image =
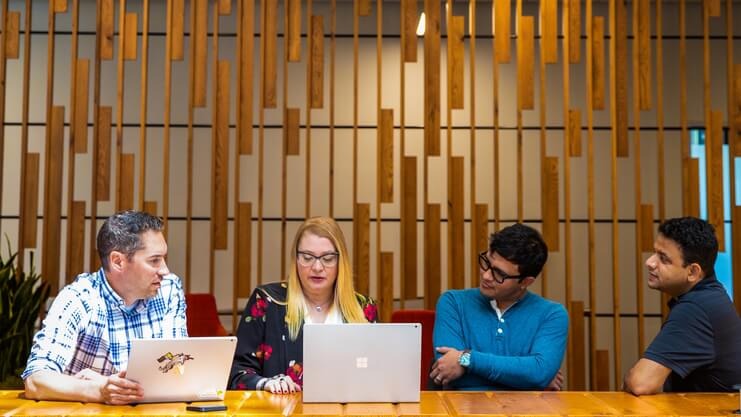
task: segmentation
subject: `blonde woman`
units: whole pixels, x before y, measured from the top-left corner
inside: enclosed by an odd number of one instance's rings
[[[375,322],[378,314],[374,299],[354,292],[352,268],[342,231],[333,219],[324,217],[314,217],[306,220],[298,229],[291,249],[291,265],[287,282],[273,283],[261,286],[254,290],[244,310],[238,330],[238,342],[230,377],[230,389],[264,390],[274,393],[289,393],[300,391],[302,387],[303,335],[303,323],[342,323]]]

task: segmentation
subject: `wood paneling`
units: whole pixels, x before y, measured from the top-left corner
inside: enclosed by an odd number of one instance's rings
[[[119,172],[121,176],[119,183],[119,199],[118,197],[119,205],[118,210],[127,210],[134,209],[134,189],[135,167],[135,158],[134,154],[121,154]]]
[[[441,224],[441,208],[439,204],[427,204],[425,211],[424,234],[424,258],[425,262],[424,277],[424,308],[434,310],[438,299],[441,293],[441,247],[440,242],[441,234],[440,230]]]
[[[81,59],[77,61],[76,71],[75,92],[74,107],[75,105],[74,118],[74,130],[75,134],[74,139],[74,149],[75,153],[87,153],[88,141],[88,112],[89,90],[89,59]]]
[[[100,58],[103,60],[109,60],[113,58],[114,16],[115,11],[114,6],[114,0],[101,0],[101,31],[99,39],[100,45]]]
[[[719,17],[721,13],[721,0],[703,0],[703,7],[707,7],[709,16],[712,17]]]
[[[592,44],[592,106],[594,110],[603,110],[605,107],[605,84],[604,86],[605,70],[604,41],[604,17],[600,16],[593,17],[592,36],[591,40]]]
[[[357,203],[355,206],[355,212],[353,218],[354,254],[353,258],[354,262],[354,270],[356,278],[356,291],[365,294],[369,294],[370,270],[370,205],[366,203]]]
[[[68,5],[67,0],[50,0],[53,1],[54,12],[57,13],[66,13],[68,8]]]
[[[690,158],[687,160],[688,168],[688,182],[685,186],[685,190],[687,194],[688,203],[687,212],[688,216],[698,217],[699,215],[700,200],[699,181],[699,160],[696,158]]]
[[[533,16],[523,16],[520,21],[517,43],[517,86],[519,109],[534,109],[534,29]]]
[[[253,59],[254,39],[254,2],[241,2],[242,12],[242,20],[240,36],[241,48],[240,47],[239,84],[238,122],[240,135],[238,139],[240,155],[247,155],[252,154],[253,132],[253,69],[254,63]]]
[[[403,181],[401,185],[401,247],[403,263],[402,264],[403,295],[402,299],[413,299],[417,297],[417,282],[418,268],[417,243],[418,245],[417,232],[417,157],[403,157],[402,173]]]
[[[706,132],[705,140],[706,161],[707,195],[707,214],[708,222],[714,226],[720,252],[724,252],[724,224],[723,165],[723,113],[720,111],[711,111],[710,132]]]
[[[212,208],[211,218],[213,245],[215,249],[226,249],[228,237],[228,198],[229,134],[230,72],[230,61],[220,60],[218,64],[218,75],[216,119],[216,126],[212,151]]]
[[[111,136],[112,108],[108,106],[101,106],[98,111],[98,117],[96,129],[97,136],[96,140],[97,144],[96,148],[97,154],[95,159],[96,163],[95,176],[96,184],[96,201],[106,201],[110,200],[110,179],[111,169],[110,165],[111,153]]]
[[[472,224],[474,239],[474,246],[471,251],[474,261],[471,274],[473,281],[470,286],[475,286],[476,280],[478,276],[478,253],[485,250],[488,250],[488,240],[489,236],[488,223],[488,204],[476,204]]]
[[[77,275],[84,272],[85,226],[85,211],[86,205],[85,201],[73,201],[71,206],[72,210],[68,221],[72,224],[69,229],[71,233],[69,251],[65,257],[66,261],[66,283],[71,283]]]
[[[288,0],[287,4],[288,10],[287,40],[288,44],[288,61],[293,62],[298,62],[301,58],[301,14],[302,8],[300,0]]]
[[[277,4],[277,0],[267,0],[264,2],[262,34],[263,50],[263,77],[262,82],[263,84],[262,107],[267,108],[275,108],[277,104]]]
[[[594,361],[596,370],[596,380],[591,389],[598,391],[610,391],[610,377],[609,350],[596,350],[595,352],[596,356]]]
[[[440,102],[440,3],[435,0],[425,0],[426,27],[424,41],[424,126],[425,156],[440,156],[440,113],[441,109]]]
[[[637,27],[638,37],[637,41],[638,51],[638,88],[639,104],[640,110],[649,110],[652,105],[652,88],[651,25],[650,21],[651,15],[650,6],[652,0],[644,0],[637,3],[638,7],[638,16]]]
[[[641,204],[641,209],[639,222],[640,226],[640,247],[643,252],[653,252],[654,236],[654,227],[653,204]]]
[[[194,107],[203,107],[206,105],[207,89],[207,66],[208,62],[207,58],[208,54],[207,50],[208,12],[208,0],[192,0],[194,6],[192,9],[195,15],[192,31],[194,38],[193,44],[194,51],[193,66],[194,80],[193,103]]]
[[[248,202],[238,202],[238,208],[236,230],[237,230],[235,251],[240,254],[237,263],[237,270],[235,276],[237,283],[237,297],[242,298],[246,298],[250,296],[251,290],[251,285],[252,229],[252,205]]]
[[[358,14],[361,16],[368,16],[371,14],[372,10],[372,4],[371,0],[357,0],[358,4]]]
[[[450,96],[450,101],[452,109],[462,109],[464,106],[464,66],[465,62],[464,49],[464,40],[465,20],[463,16],[452,16],[450,20],[450,24],[448,36],[449,59],[448,64],[448,76]]]
[[[627,63],[629,63],[627,49],[627,13],[626,6],[622,0],[615,0],[615,18],[616,24],[612,32],[614,39],[614,55],[611,60],[611,78],[613,85],[611,93],[614,97],[614,103],[611,110],[615,116],[615,124],[614,128],[617,136],[617,155],[620,157],[627,157],[629,152],[628,137],[628,70]]]
[[[377,139],[378,143],[377,148],[378,174],[380,200],[383,204],[393,202],[394,159],[394,142],[393,109],[382,109],[379,129]]]
[[[741,64],[735,64],[733,67],[733,96],[736,98],[734,102],[734,112],[732,115],[732,122],[735,128],[735,135],[732,129],[730,133],[734,136],[729,137],[729,145],[731,140],[735,140],[735,156],[741,156]]]
[[[61,216],[62,196],[64,128],[65,108],[61,106],[53,106],[51,113],[51,118],[47,127],[49,131],[49,142],[46,147],[45,158],[44,202],[43,238],[42,243],[42,264],[41,273],[45,280],[50,283],[51,294],[56,294],[59,287],[60,268]]]
[[[300,149],[299,133],[300,123],[300,109],[296,108],[287,108],[285,112],[284,130],[285,150],[285,155],[299,155]]]
[[[492,7],[493,14],[492,21],[494,24],[494,34],[495,46],[498,63],[507,63],[511,60],[510,46],[511,24],[511,5],[509,1],[495,1]]]
[[[324,89],[324,39],[323,16],[311,16],[311,39],[310,43],[311,47],[310,59],[311,75],[310,79],[311,101],[311,108],[323,108]]]
[[[391,315],[393,308],[393,294],[394,272],[394,254],[391,252],[380,252],[380,262],[379,285],[378,296],[380,321],[386,323],[391,322]]]
[[[185,14],[185,0],[172,0],[172,22],[171,45],[171,59],[179,61],[184,59],[184,30],[185,24],[184,20]]]
[[[37,224],[39,193],[39,174],[40,162],[38,153],[28,153],[26,156],[25,169],[25,177],[24,210],[22,215],[24,219],[23,226],[23,246],[27,248],[35,248],[37,244]]]
[[[464,254],[465,241],[464,224],[464,161],[463,157],[452,157],[450,160],[448,206],[448,288],[461,289],[465,287],[465,261],[467,258]]]
[[[550,251],[559,251],[559,245],[559,173],[558,169],[559,161],[558,157],[545,157],[544,162],[542,185],[542,203],[541,214],[543,222],[542,233],[544,239]]]
[[[231,4],[231,0],[218,0],[218,14],[221,15],[227,15],[231,14],[232,5]]]
[[[739,270],[739,262],[741,262],[741,245],[735,243],[732,247],[733,253],[732,252],[733,266],[733,298],[735,302],[736,309],[738,314],[741,315],[741,296],[741,275],[734,273]],[[732,237],[734,238],[741,235],[741,222],[736,222],[732,224]],[[738,219],[741,218],[741,206],[737,205],[733,205],[732,207],[734,218]],[[738,241],[735,239],[734,243]]]
[[[145,201],[143,205],[143,211],[150,214],[154,216],[157,216],[157,205],[158,207],[157,201]]]
[[[137,17],[136,13],[126,13],[124,27],[124,59],[129,60],[137,60]]]
[[[6,49],[5,54],[5,59],[17,59],[19,56],[19,39],[20,17],[20,12],[13,11],[8,13],[7,20],[7,36],[4,37]]]
[[[417,62],[417,40],[416,30],[418,23],[417,0],[402,0],[402,14],[404,33],[403,56],[404,62]]]
[[[582,16],[581,9],[581,0],[569,0],[568,11],[568,30],[569,36],[568,40],[569,44],[568,48],[569,62],[573,64],[579,63],[580,59],[581,37],[581,20]]]
[[[558,62],[558,23],[557,19],[558,13],[558,0],[540,0],[540,35],[541,37],[540,46],[543,50],[542,56],[545,63],[551,64]]]
[[[569,148],[569,156],[574,157],[578,157],[582,156],[581,113],[580,109],[570,109],[568,113],[569,117],[569,128],[568,132]]]

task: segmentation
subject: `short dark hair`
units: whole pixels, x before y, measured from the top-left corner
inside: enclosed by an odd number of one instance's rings
[[[679,247],[683,258],[684,266],[694,263],[699,264],[706,276],[714,275],[714,265],[717,257],[718,249],[718,243],[713,225],[704,220],[693,217],[682,217],[667,220],[659,226],[658,232],[666,238],[675,242]]]
[[[528,277],[537,277],[540,273],[548,257],[548,248],[540,233],[533,228],[520,223],[516,223],[490,235],[489,249],[491,253],[496,253],[508,261],[518,265],[519,274]]]
[[[162,231],[164,227],[161,219],[144,212],[129,210],[116,213],[105,220],[97,235],[97,248],[103,269],[108,270],[109,266],[109,262],[108,258],[111,252],[116,251],[123,253],[130,259],[136,251],[142,249],[141,240],[141,234],[147,231]]]

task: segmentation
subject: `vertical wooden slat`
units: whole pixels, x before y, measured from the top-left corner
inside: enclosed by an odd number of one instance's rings
[[[511,23],[511,6],[510,1],[495,1],[493,8],[494,18],[492,19],[494,23],[494,27],[495,49],[497,52],[498,63],[508,63],[511,58],[510,45]]]
[[[425,0],[426,27],[424,41],[424,124],[425,156],[440,156],[440,113],[441,109],[440,102],[440,3],[435,0]]]
[[[650,22],[651,12],[650,10],[651,0],[644,0],[636,3],[638,8],[637,31],[638,37],[637,42],[638,56],[638,95],[641,110],[649,110],[652,105],[652,98],[651,53],[651,26]]]
[[[452,109],[462,109],[464,106],[464,67],[465,63],[463,37],[464,39],[464,28],[465,20],[463,16],[452,16],[448,33],[448,44],[450,61],[448,65],[450,89],[451,97],[450,97]]]
[[[172,8],[173,12],[172,19],[171,59],[178,61],[183,60],[184,56],[184,28],[185,24],[184,20],[185,12],[185,0],[172,0]],[[143,36],[149,29],[143,24]],[[193,32],[189,35],[193,36]]]
[[[93,130],[92,171],[96,174],[101,166],[98,145],[100,141],[101,130],[99,125],[101,117],[100,112],[102,111],[101,102],[101,64],[103,44],[107,42],[103,28],[105,18],[103,12],[106,6],[104,1],[96,2],[96,9],[95,24],[96,30],[94,64],[93,99],[93,120],[94,126]],[[96,251],[97,223],[98,205],[99,197],[98,185],[99,177],[95,175],[90,175],[90,214],[91,224],[89,228],[88,250],[89,256],[88,270],[93,271],[100,268],[100,260],[99,256],[95,256]],[[109,116],[108,131],[108,142],[110,147],[110,122],[111,118]],[[112,0],[109,6],[109,14],[112,22]]]
[[[394,255],[392,252],[380,252],[380,261],[381,269],[379,275],[379,288],[378,292],[380,301],[379,305],[380,315],[380,322],[391,322],[391,315],[393,308]]]
[[[27,171],[25,165],[28,152],[28,135],[30,79],[30,60],[31,8],[31,4],[30,0],[25,0],[24,35],[24,51],[23,68],[21,122],[20,147],[20,171],[21,173],[20,184],[26,184],[27,180],[26,175]],[[24,215],[28,210],[25,203],[27,200],[25,187],[21,187],[19,194],[19,200],[20,204],[19,211],[22,215],[18,220],[18,241],[17,252],[18,250],[17,265],[25,266],[24,257],[24,233],[26,226],[26,220]],[[32,218],[36,221],[37,211],[36,207]],[[36,196],[38,199],[38,191]]]
[[[450,187],[448,197],[448,250],[449,254],[448,259],[448,288],[461,289],[465,287],[465,260],[464,249],[465,245],[464,228],[464,157],[451,157],[450,162]]]
[[[679,0],[679,90],[680,98],[679,103],[680,131],[680,150],[682,158],[682,183],[689,186],[691,181],[689,170],[690,168],[689,157],[689,140],[687,112],[687,76],[686,53],[686,7],[685,0]],[[683,215],[690,215],[690,196],[687,188],[684,189],[682,203],[683,201]]]
[[[111,136],[112,108],[108,106],[100,106],[98,113],[98,119],[96,129],[97,133],[96,162],[95,176],[96,188],[96,201],[106,201],[110,200],[110,177],[111,169],[110,165],[111,149]]]
[[[469,1],[469,82],[470,86],[469,103],[469,120],[470,124],[469,133],[469,155],[473,156],[469,158],[469,204],[471,215],[471,222],[469,258],[471,262],[470,279],[471,286],[478,281],[477,267],[478,260],[476,248],[481,245],[482,239],[486,241],[486,234],[488,230],[488,214],[486,204],[477,204],[477,187],[476,160],[474,156],[476,152],[477,115],[476,102],[477,98],[476,69],[477,65],[476,60],[477,28],[476,1]],[[481,211],[483,205],[483,214]]]
[[[286,155],[299,155],[300,149],[299,135],[300,121],[300,109],[296,108],[287,108],[285,112],[284,133],[284,137],[285,143],[284,147]]]
[[[5,36],[5,46],[6,50],[5,57],[7,59],[17,59],[19,56],[19,39],[20,17],[20,12],[14,11],[8,13],[7,20],[7,36]]]
[[[68,220],[71,224],[68,230],[71,234],[70,239],[69,252],[66,257],[66,283],[70,283],[75,279],[76,275],[84,272],[84,247],[85,219],[85,211],[86,205],[85,201],[73,201],[71,206],[72,210]]]
[[[124,27],[124,59],[129,60],[137,60],[137,13],[126,13]]]
[[[737,139],[739,135],[738,125],[735,121],[736,109],[741,99],[741,95],[734,95],[735,88],[734,51],[734,42],[733,38],[734,32],[734,13],[732,0],[726,0],[726,69],[727,91],[727,109],[729,129],[728,134],[729,155],[735,155],[738,151]],[[736,206],[738,180],[736,176],[737,171],[734,162],[729,165],[730,191],[730,205],[731,235],[727,237],[732,242],[741,240],[741,235],[733,226],[741,222]],[[732,267],[734,298],[737,311],[741,312],[741,291],[737,289],[741,284],[741,260],[736,255],[736,245],[732,245]]]
[[[311,108],[322,108],[324,95],[323,91],[324,83],[324,39],[323,16],[311,16],[311,38],[310,42],[311,48],[311,55],[310,59],[311,75],[310,83],[311,93]]]
[[[684,189],[687,194],[688,203],[687,210],[687,216],[699,217],[700,198],[699,183],[699,160],[696,158],[689,158],[687,162],[688,164],[688,181]]]
[[[134,208],[134,189],[135,167],[135,158],[134,154],[122,154],[120,160],[121,166],[119,171],[121,175],[119,203],[120,210],[128,210]]]
[[[741,315],[741,275],[735,273],[739,267],[739,262],[741,262],[741,246],[734,241],[733,248],[733,262],[734,266],[733,285],[733,297],[736,308],[738,314]],[[734,222],[732,225],[732,236],[741,236],[741,222]],[[741,206],[737,205],[733,205],[732,210],[734,210],[734,217],[737,219],[741,218]]]
[[[605,72],[604,39],[604,17],[600,16],[595,16],[592,21],[592,33],[591,37],[592,55],[592,86],[591,90],[592,94],[592,107],[596,110],[603,110],[605,107],[605,88],[604,84]]]
[[[595,365],[596,371],[596,381],[594,389],[598,391],[610,391],[609,364],[609,350],[597,350],[596,353]]]
[[[441,235],[440,229],[441,221],[441,209],[439,204],[427,204],[425,212],[424,235],[424,239],[425,243],[424,248],[425,270],[424,275],[425,282],[424,291],[424,305],[426,309],[435,309],[437,301],[441,292],[441,247],[440,243]]]
[[[403,62],[417,62],[417,40],[416,31],[418,15],[417,14],[417,0],[402,0],[401,7],[402,5],[403,33]]]
[[[393,109],[381,109],[381,122],[378,131],[377,145],[378,179],[380,187],[380,201],[383,203],[389,203],[393,202],[393,187],[394,171],[393,152],[394,148],[393,137],[394,132],[393,119]]]
[[[192,31],[194,39],[193,43],[194,53],[193,59],[194,67],[194,90],[193,103],[194,107],[203,107],[206,105],[207,89],[207,41],[208,19],[208,0],[192,0],[194,3],[194,25]]]
[[[336,5],[336,0],[330,0],[330,60],[329,101],[329,156],[330,160],[329,171],[329,216],[334,218],[335,192],[335,117],[336,101],[335,97],[336,51],[337,14]]]
[[[653,204],[642,204],[641,207],[639,224],[641,225],[640,234],[640,247],[642,252],[653,252],[654,237],[653,235],[654,229]]]
[[[368,16],[371,14],[372,8],[371,0],[357,0],[358,4],[358,14],[361,16]]]
[[[582,155],[581,134],[581,111],[578,109],[570,109],[568,113],[569,117],[569,156],[574,157],[578,157]]]
[[[309,46],[309,56],[306,68],[305,89],[306,101],[305,110],[306,108],[305,125],[305,172],[304,176],[305,194],[305,217],[311,217],[312,180],[312,171],[311,167],[312,161],[311,154],[312,148],[311,141],[312,137],[311,122],[313,94],[312,93],[312,73],[313,53],[311,44],[313,36],[312,31],[312,1],[308,0],[306,9],[307,23],[309,34],[307,34]],[[267,52],[263,59],[267,59]],[[265,70],[267,73],[268,69],[266,66]]]
[[[472,226],[473,230],[472,232],[475,236],[472,251],[476,257],[476,264],[473,265],[472,276],[476,278],[476,271],[478,271],[478,253],[485,250],[488,250],[488,238],[489,234],[488,229],[488,204],[475,204],[475,218]],[[473,286],[475,281],[470,284]]]
[[[71,41],[70,50],[70,61],[72,65],[70,72],[71,85],[70,120],[70,127],[68,147],[67,180],[67,214],[68,214],[66,247],[65,251],[68,255],[66,279],[68,283],[71,279],[71,275],[76,271],[70,271],[72,262],[79,263],[78,271],[83,270],[84,250],[84,239],[85,225],[84,214],[85,210],[83,201],[82,213],[76,212],[74,199],[75,191],[75,180],[76,163],[75,150],[78,140],[75,131],[84,130],[85,134],[84,144],[87,149],[87,133],[88,71],[85,71],[84,88],[85,93],[82,99],[76,96],[79,84],[78,79],[79,72],[78,51],[79,39],[78,35],[79,29],[79,0],[74,0],[73,4]],[[79,118],[80,113],[85,113],[84,126],[80,127],[74,127]],[[80,101],[84,101],[84,109],[79,109]],[[75,215],[80,218],[75,220]],[[70,257],[75,257],[73,261]]]
[[[519,109],[534,109],[534,47],[533,16],[522,16],[520,22],[517,43],[517,89]]]
[[[277,82],[277,49],[276,45],[277,41],[277,0],[267,0],[263,12],[263,19],[264,25],[262,29],[262,36],[264,36],[263,79],[263,84],[262,107],[267,108],[275,108],[277,104],[277,92],[276,88]]]
[[[236,227],[237,232],[236,237],[236,246],[235,251],[240,254],[238,258],[236,275],[237,285],[237,297],[242,298],[246,298],[250,296],[251,290],[251,271],[252,237],[251,225],[252,207],[250,202],[238,202],[237,224]]]
[[[100,58],[104,60],[109,60],[113,58],[114,17],[114,0],[101,0],[100,4],[101,26],[100,35],[98,39],[99,44]]]
[[[596,242],[595,219],[595,193],[594,128],[594,111],[595,104],[604,103],[604,86],[601,78],[604,65],[603,39],[595,40],[595,36],[603,37],[603,19],[593,18],[593,0],[586,0],[586,6],[585,19],[587,23],[586,32],[586,74],[585,78],[586,86],[587,152],[587,234],[588,250],[587,254],[588,274],[589,328],[589,369],[590,389],[595,390],[597,380],[596,353],[598,340],[596,318],[597,292],[596,259],[595,246]],[[600,78],[596,79],[594,73],[599,64]],[[599,100],[595,100],[596,95],[602,96]],[[595,30],[596,25],[601,26]],[[594,57],[599,54],[599,58]]]
[[[228,185],[229,145],[229,110],[230,88],[230,62],[225,60],[218,61],[216,103],[216,129],[212,150],[212,207],[211,219],[213,244],[215,249],[226,249],[228,237]]]
[[[154,216],[157,216],[157,201],[145,201],[143,205],[143,211],[150,214]]]
[[[418,273],[417,262],[417,158],[413,157],[403,157],[402,176],[403,180],[401,194],[401,204],[402,208],[401,217],[401,246],[403,263],[402,264],[402,278],[404,291],[402,295],[402,299],[412,299],[417,297],[417,277]]]
[[[45,160],[44,203],[44,213],[42,251],[43,256],[42,263],[42,275],[50,284],[52,294],[56,294],[59,285],[60,265],[61,219],[64,130],[64,117],[65,109],[61,106],[53,106],[48,126],[49,134],[49,142],[46,147]]]
[[[231,0],[218,0],[218,14],[221,15],[227,15],[231,14],[232,5],[231,4]]]
[[[252,143],[253,131],[252,127],[253,119],[253,72],[254,24],[254,2],[240,2],[242,9],[242,20],[240,40],[241,40],[240,56],[239,81],[238,85],[239,91],[239,102],[240,106],[238,112],[239,116],[238,123],[240,125],[238,142],[240,155],[247,155],[252,153]]]
[[[53,1],[54,7],[54,12],[57,13],[66,13],[67,11],[68,5],[67,0],[50,0]]]
[[[115,205],[116,211],[123,210],[122,200],[123,188],[123,184],[127,179],[123,177],[123,164],[122,160],[123,144],[123,130],[125,86],[125,69],[124,62],[126,51],[126,34],[125,29],[126,7],[126,0],[119,0],[118,11],[118,25],[119,29],[118,38],[118,45],[116,61],[116,106],[115,104],[116,114],[115,144],[114,157],[116,170],[115,185]]]
[[[287,40],[288,44],[288,61],[293,62],[298,62],[301,58],[301,0],[288,0],[287,4],[288,10]]]
[[[74,140],[74,149],[75,153],[86,153],[88,141],[88,125],[87,127],[88,117],[89,85],[89,59],[81,59],[77,61],[76,73],[74,109],[74,129],[75,133]]]
[[[370,205],[366,203],[357,203],[355,206],[355,212],[353,218],[354,234],[354,254],[353,259],[355,264],[354,268],[356,279],[356,287],[357,291],[364,294],[368,294],[369,290],[370,270]]]
[[[703,1],[708,9],[708,13],[710,17],[719,17],[721,12],[721,9],[720,0],[703,0]]]
[[[544,175],[543,180],[545,193],[542,197],[542,222],[543,220],[542,233],[543,237],[548,247],[549,251],[559,251],[559,174],[558,170],[559,160],[557,157],[546,157],[544,163]]]
[[[665,177],[665,149],[664,126],[664,86],[664,66],[663,43],[663,14],[661,1],[656,1],[656,95],[657,99],[656,110],[657,138],[657,161],[658,195],[658,217],[661,223],[665,220],[666,206]]]
[[[165,240],[169,232],[168,225],[170,212],[169,208],[170,202],[170,175],[171,153],[170,149],[171,143],[170,137],[171,133],[170,125],[171,121],[172,81],[172,41],[173,7],[172,0],[168,0],[166,7],[167,11],[166,16],[165,28],[166,32],[165,44],[164,75],[164,109],[163,124],[162,147],[162,186],[161,191],[163,230]],[[214,23],[214,31],[218,34],[218,25]],[[214,47],[214,55],[218,57],[218,51]],[[215,33],[215,43],[218,38]]]
[[[540,46],[543,50],[542,57],[545,63],[556,63],[558,59],[558,24],[557,20],[558,10],[558,0],[542,0],[540,3]]]
[[[733,155],[737,156],[741,156],[741,64],[735,64],[733,67],[733,92],[732,96],[736,98],[734,104],[733,112],[731,115],[734,127],[731,131],[731,135],[729,138],[729,145],[733,140],[735,143]]]
[[[611,57],[611,67],[610,76],[612,85],[612,93],[615,97],[613,104],[611,106],[611,113],[615,114],[616,119],[614,123],[614,127],[617,135],[617,153],[619,157],[627,157],[629,152],[628,139],[628,75],[627,64],[628,60],[627,51],[627,13],[625,3],[621,0],[615,0],[615,23],[614,28],[611,28],[611,34],[614,39],[614,57]]]
[[[568,9],[569,9],[568,18],[569,45],[568,50],[569,63],[576,64],[574,63],[579,63],[580,59],[581,35],[581,0],[569,0]]]
[[[146,188],[147,144],[148,113],[149,61],[149,29],[150,5],[149,0],[145,0],[142,5],[142,56],[140,66],[140,71],[139,124],[139,158],[141,162],[139,165],[139,176],[137,206],[140,210],[145,207]],[[173,0],[172,7],[172,14],[177,13],[176,7]],[[174,27],[170,36],[171,42],[176,35]]]
[[[584,359],[586,355],[585,348],[584,303],[581,301],[571,301],[569,311],[569,336],[571,340],[572,352],[571,359],[568,363],[568,390],[581,391],[586,390],[586,372]]]
[[[708,221],[715,227],[715,231],[719,246],[719,251],[723,252],[725,247],[724,242],[724,224],[723,167],[723,113],[720,111],[712,111],[711,116],[710,131],[706,133],[705,149],[706,153],[707,203],[707,209]]]
[[[30,248],[35,248],[37,244],[37,230],[39,178],[39,153],[27,153],[25,165],[25,180],[23,184],[25,189],[24,200],[24,210],[22,214],[24,220],[22,233],[23,239],[23,247]]]

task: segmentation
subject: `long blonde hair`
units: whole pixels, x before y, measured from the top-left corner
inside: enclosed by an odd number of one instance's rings
[[[339,254],[337,277],[335,282],[333,306],[338,309],[345,321],[350,323],[367,322],[364,313],[357,300],[354,289],[352,268],[343,233],[338,225],[332,218],[324,217],[314,217],[306,220],[297,231],[292,245],[291,256],[291,267],[289,268],[286,322],[288,326],[290,339],[295,341],[301,329],[304,319],[304,313],[305,299],[297,271],[296,260],[299,242],[307,232],[330,240]]]

